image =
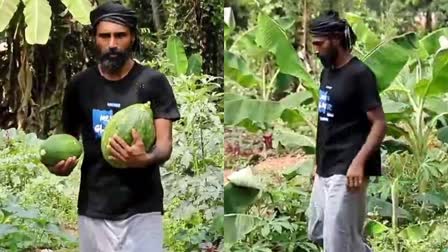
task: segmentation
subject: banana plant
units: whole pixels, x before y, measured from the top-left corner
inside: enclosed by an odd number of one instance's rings
[[[0,32],[4,31],[9,25],[16,25],[11,22],[13,16],[19,12],[23,15],[26,26],[25,31],[25,39],[28,44],[46,44],[49,38],[52,23],[51,19],[52,13],[51,7],[48,0],[0,0],[0,9],[2,10],[2,14],[0,17]],[[90,24],[89,18],[89,14],[92,8],[92,6],[89,0],[62,0],[62,2],[66,7],[75,20],[84,25]]]
[[[166,53],[172,73],[177,76],[184,75],[198,75],[202,72],[202,68],[203,60],[199,53],[192,54],[188,59],[186,54],[183,42],[178,37],[174,36],[170,36],[168,39],[166,49]]]
[[[382,96],[389,129],[388,136],[405,143],[411,151],[420,167],[419,173],[428,180],[432,177],[442,175],[438,169],[427,170],[423,168],[428,167],[425,163],[428,159],[429,146],[434,142],[434,135],[439,136],[439,140],[445,143],[448,142],[446,135],[447,129],[446,125],[442,127],[445,122],[445,117],[448,113],[448,109],[442,96],[448,91],[447,81],[448,83],[448,49],[444,43],[445,39],[448,38],[448,29],[443,28],[425,36],[419,39],[415,33],[409,33],[395,37],[380,44],[365,56],[364,60],[376,74]]]
[[[224,187],[224,229],[226,230],[224,237],[226,251],[230,249],[237,241],[244,239],[245,236],[256,228],[261,222],[261,218],[257,216],[247,214],[247,212],[260,194],[262,188],[256,176],[253,175],[250,167],[235,172],[228,177],[229,182]]]
[[[285,33],[288,24],[279,22],[262,13],[258,15],[257,25],[239,34],[235,34],[235,24],[231,9],[227,9],[225,23],[225,46],[224,61],[226,89],[224,102],[225,110],[225,125],[242,126],[251,131],[261,130],[265,132],[273,130],[274,139],[282,139],[276,142],[286,146],[294,143],[298,147],[314,148],[314,138],[316,134],[316,126],[313,120],[314,114],[309,110],[304,109],[304,105],[316,102],[318,97],[317,84],[305,67]],[[293,93],[278,101],[272,101],[272,95],[279,83],[289,83],[292,78],[297,78],[301,83],[300,92]],[[304,126],[305,132],[299,133],[288,128],[292,127]],[[273,127],[278,121],[286,123],[288,127]],[[301,141],[291,141],[292,138]]]

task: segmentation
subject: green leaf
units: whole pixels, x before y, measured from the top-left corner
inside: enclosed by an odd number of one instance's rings
[[[435,54],[440,47],[439,38],[442,36],[448,36],[448,28],[442,28],[428,34],[422,38],[419,41],[421,49],[423,50],[422,52],[425,58],[426,57]]]
[[[448,238],[448,225],[447,225],[443,223],[435,223],[433,228],[429,235],[428,240],[433,241],[441,241],[446,239],[447,236]],[[442,251],[447,252],[448,252],[448,248]]]
[[[51,8],[47,0],[25,0],[24,3],[25,4],[24,13],[26,26],[25,33],[25,39],[28,44],[39,44],[43,45],[47,43],[49,36],[52,22],[51,17],[52,13]]]
[[[448,199],[446,193],[442,192],[430,192],[426,193],[422,193],[416,197],[416,200],[422,203],[424,203],[428,205],[432,205],[438,207],[443,207],[445,203]]]
[[[437,138],[442,142],[446,144],[448,143],[448,126],[446,126],[438,130],[437,134]]]
[[[249,215],[237,214],[230,214],[224,216],[224,229],[225,231],[224,236],[224,240],[226,247],[230,247],[236,242],[245,238],[245,236],[254,230],[261,221],[259,217]]]
[[[270,227],[267,225],[265,225],[261,230],[261,232],[262,236],[266,238],[269,234],[270,232]]]
[[[383,224],[374,220],[370,220],[366,225],[365,230],[368,235],[372,236],[376,236],[388,230],[389,228]]]
[[[93,8],[89,0],[61,0],[63,4],[67,7],[70,13],[71,13],[75,20],[84,25],[89,25],[90,23],[90,17],[89,15]]]
[[[433,73],[432,78],[427,95],[429,96],[432,95],[437,95],[442,94],[448,92],[448,84],[447,86],[448,80],[448,49],[444,49],[439,51],[436,55],[434,59],[433,66]]]
[[[245,213],[250,207],[256,199],[260,191],[261,187],[260,183],[252,173],[250,168],[246,168],[233,173],[228,177],[229,183],[226,184],[224,188],[224,213]]]
[[[430,81],[426,79],[421,79],[415,86],[414,92],[418,95],[418,96],[423,97],[427,95],[427,89],[429,88],[430,82]]]
[[[409,57],[412,53],[411,49],[415,43],[416,38],[414,33],[407,33],[382,43],[367,55],[364,60],[366,64],[370,67],[375,74],[378,82],[380,91],[387,89],[399,74],[408,61]]]
[[[304,82],[305,86],[313,92],[317,94],[317,85],[313,80],[310,74],[306,71],[299,58],[296,52],[289,41],[287,36],[279,24],[269,17],[261,13],[258,15],[258,27],[256,35],[256,43],[261,47],[269,51],[275,55],[277,65],[282,73],[289,74],[298,78]]]
[[[291,86],[291,85],[295,80],[296,78],[290,75],[279,72],[275,80],[274,85],[274,91],[272,92],[276,93],[279,92],[279,93],[287,91]]]
[[[224,96],[224,110],[225,116],[224,121],[226,125],[241,125],[241,123],[245,122],[245,124],[250,123],[246,120],[257,123],[271,123],[280,118],[289,124],[296,124],[304,121],[305,116],[300,108],[300,104],[310,99],[311,93],[306,91],[303,92],[292,94],[278,102],[274,101],[267,101],[248,98],[237,94],[227,93]],[[251,124],[249,125],[253,126],[255,125]]]
[[[314,168],[314,160],[310,159],[304,162],[297,165],[295,165],[285,170],[282,174],[287,180],[290,180],[299,175],[304,176],[310,176]]]
[[[230,52],[226,51],[224,54],[224,65],[225,77],[228,77],[242,86],[247,88],[252,87],[257,85],[260,80],[255,74],[251,72],[251,71],[247,65],[246,61],[240,56]]]
[[[425,103],[424,108],[432,112],[437,115],[440,114],[442,114],[448,112],[448,105],[442,98],[438,97],[427,97]]]
[[[251,188],[234,185],[233,183],[227,183],[224,187],[224,211],[226,214],[231,213],[245,213],[251,206],[256,200],[260,190],[258,189]]]
[[[15,203],[12,203],[7,206],[3,208],[3,211],[8,212],[6,213],[12,214],[16,217],[18,217],[26,219],[37,219],[39,216],[39,211],[35,209],[30,210],[26,210],[24,209],[20,206]]]
[[[298,126],[301,125],[305,125],[305,115],[300,111],[296,109],[285,109],[282,114],[281,117],[282,120],[287,123],[289,127],[293,128]]]
[[[241,123],[236,124],[236,126],[245,128],[248,132],[255,133],[259,131],[260,130],[264,130],[265,128],[263,123],[254,122],[249,119],[245,119],[240,122]]]
[[[20,2],[20,0],[0,0],[0,10],[3,12],[0,16],[0,32],[4,30],[8,25],[10,21],[17,9]]]
[[[273,229],[279,234],[283,233],[282,232],[282,226],[278,225],[273,225]]]
[[[288,17],[282,17],[277,20],[278,22],[278,23],[283,30],[286,31],[293,27],[296,21],[294,18]]]
[[[295,132],[286,128],[277,128],[274,130],[273,137],[274,139],[279,142],[284,146],[288,148],[310,147],[313,148],[315,147],[315,142],[312,138]]]
[[[399,233],[399,236],[403,238],[403,239],[407,239],[411,241],[420,241],[424,239],[428,233],[429,229],[428,226],[420,224],[416,225],[412,225],[406,228]]]
[[[298,108],[306,101],[313,98],[311,93],[308,91],[303,91],[301,92],[293,93],[287,96],[280,100],[280,103],[284,105],[287,108],[291,108],[293,109]]]
[[[278,102],[271,101],[267,101],[252,99],[234,94],[224,94],[224,123],[227,125],[235,125],[240,123],[245,119],[249,119],[254,122],[269,123],[273,122],[275,120],[279,119],[284,109],[282,105]]]
[[[182,42],[178,37],[174,36],[170,36],[167,43],[167,47],[166,50],[167,56],[171,64],[173,72],[178,75],[181,75],[186,73],[188,66],[188,62],[187,57],[185,53],[184,46]]]
[[[8,224],[0,224],[0,238],[1,238],[9,234],[14,233],[20,231],[15,226]]]
[[[369,197],[368,204],[368,211],[371,212],[378,212],[379,215],[383,217],[392,217],[392,205],[390,202],[374,197]],[[398,207],[397,210],[397,218],[408,219],[412,218],[409,212],[402,208]]]
[[[404,103],[398,102],[393,101],[388,99],[383,99],[383,106],[384,112],[386,115],[387,119],[391,121],[393,120],[397,120],[405,118],[409,116],[407,112],[411,109],[410,105]]]
[[[362,43],[366,45],[366,49],[370,51],[371,50],[375,48],[380,42],[380,40],[378,36],[373,32],[372,32],[364,21],[362,17],[356,14],[352,13],[346,13],[345,15],[349,23],[351,24],[352,28],[356,35],[358,40],[362,42]]]
[[[198,75],[201,73],[202,69],[202,65],[203,61],[202,60],[202,56],[198,53],[191,55],[189,59],[187,73],[189,75],[193,74]]]
[[[218,234],[224,234],[224,215],[222,214],[219,215],[214,217],[212,224],[212,230]]]
[[[256,39],[257,29],[253,29],[255,30],[251,30],[246,33],[236,42],[235,46],[237,47],[239,52],[244,52],[244,55],[248,58],[252,58],[257,60],[259,59],[263,59],[269,52],[269,51],[261,47],[260,48],[256,42]]]

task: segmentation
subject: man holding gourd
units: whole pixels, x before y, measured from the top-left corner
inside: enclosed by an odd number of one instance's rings
[[[132,53],[140,49],[137,28],[137,19],[135,12],[116,2],[107,2],[93,10],[90,15],[92,30],[98,54],[99,64],[83,71],[74,76],[67,86],[63,103],[62,123],[64,132],[77,137],[82,136],[84,155],[81,171],[81,180],[78,203],[80,246],[80,252],[138,252],[147,251],[162,252],[163,234],[162,222],[163,210],[163,190],[158,166],[169,159],[172,151],[172,122],[178,120],[180,116],[172,89],[165,75],[157,71],[141,65],[132,59]],[[141,136],[137,130],[132,130],[133,142],[129,144],[119,137],[112,137],[107,147],[111,154],[110,159],[124,164],[125,168],[115,168],[106,161],[101,152],[101,139],[110,118],[120,110],[137,103],[145,103],[150,100],[154,120],[155,142],[153,147],[149,152],[144,144]],[[47,168],[53,173],[60,176],[69,176],[78,161],[73,157]]]

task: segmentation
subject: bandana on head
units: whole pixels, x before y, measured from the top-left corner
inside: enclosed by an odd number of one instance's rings
[[[344,33],[348,46],[347,44],[348,49],[351,49],[355,43],[357,38],[351,27],[345,19],[340,19],[338,12],[332,11],[330,10],[319,17],[311,21],[310,26],[310,33],[315,36],[327,36],[336,33]]]
[[[135,31],[136,37],[133,47],[133,50],[136,51],[140,49],[140,42],[138,38],[137,29],[137,17],[135,11],[132,10],[124,6],[120,3],[116,1],[110,1],[98,6],[98,7],[91,11],[90,16],[90,20],[93,28],[95,29],[99,22],[104,21],[111,22],[129,27],[133,31]]]

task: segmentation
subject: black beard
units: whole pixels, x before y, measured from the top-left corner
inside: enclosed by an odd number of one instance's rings
[[[317,54],[319,55],[317,55],[320,60],[322,64],[325,68],[332,68],[334,65],[336,61],[338,55],[338,51],[334,48],[333,48],[329,50],[329,52],[325,55]]]
[[[129,58],[130,56],[129,52],[127,50],[123,51],[113,50],[109,50],[108,52],[101,55],[100,58],[100,63],[104,71],[111,73],[117,73],[124,65]],[[116,55],[113,58],[112,55]]]

